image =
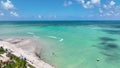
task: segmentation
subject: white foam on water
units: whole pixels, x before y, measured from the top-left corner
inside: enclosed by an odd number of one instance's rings
[[[62,42],[64,39],[62,38],[58,41]]]
[[[27,32],[27,34],[29,34],[33,36],[35,38],[41,38],[38,36],[34,34],[36,33],[31,32]]]
[[[47,36],[50,38],[57,39],[57,37],[53,36]]]
[[[59,38],[55,36],[47,36],[50,38],[59,40],[61,43],[64,39],[63,38]]]

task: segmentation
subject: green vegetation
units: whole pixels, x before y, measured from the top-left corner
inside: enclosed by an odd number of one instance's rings
[[[4,54],[6,51],[2,48],[4,47],[0,47],[0,54]]]
[[[18,57],[12,54],[10,54],[6,55],[12,59],[10,60],[14,60],[15,62],[16,63],[11,63],[6,65],[5,68],[9,68],[10,65],[11,67],[12,68],[27,68],[26,64],[27,64],[26,60],[21,59]]]
[[[31,68],[35,68],[35,67],[31,65],[28,63],[27,63],[26,59],[21,59],[21,58],[14,55],[10,53],[6,55],[6,56],[10,58],[10,61],[5,62],[1,61],[0,64],[0,68],[29,68],[27,67]],[[8,53],[7,52],[7,50],[4,50],[1,46],[0,50],[0,54]]]
[[[15,63],[16,62],[12,62],[8,63],[4,63],[5,67],[4,65],[3,68],[16,68]],[[5,66],[5,64],[6,64],[6,65]]]

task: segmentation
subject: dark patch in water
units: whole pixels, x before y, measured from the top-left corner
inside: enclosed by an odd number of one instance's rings
[[[113,63],[120,62],[120,49],[118,44],[117,44],[113,42],[118,40],[110,37],[100,37],[99,40],[102,41],[95,45],[92,45],[100,50],[100,52],[99,53],[103,55],[104,57],[105,55],[104,61],[105,59],[105,62],[109,63]],[[98,61],[99,61],[99,60],[98,59]]]
[[[110,34],[120,34],[120,30],[102,30],[102,31],[107,33]]]
[[[110,24],[104,25],[105,24],[101,25],[97,25],[102,28],[107,28],[105,27],[110,28],[120,28],[120,24]]]
[[[109,63],[110,63],[114,62],[112,63],[120,62],[120,56],[119,49],[120,51],[119,45],[115,44],[115,43],[101,42],[100,44],[95,47],[97,47],[101,50],[100,53],[101,54],[105,56],[106,56],[105,61]]]
[[[112,25],[109,27],[116,28],[120,28],[120,25]]]
[[[106,42],[102,42],[98,44],[102,45],[106,45],[108,43]]]
[[[118,45],[113,43],[108,43],[106,47],[109,48],[113,48],[114,49],[118,48]]]
[[[109,37],[100,37],[100,40],[105,41],[115,41],[117,40]]]
[[[119,48],[119,45],[118,45],[114,43],[104,43],[103,45],[97,46],[100,48],[106,50],[110,50]]]
[[[102,43],[100,43],[97,45],[93,45],[93,47],[96,47],[100,49],[109,50],[120,48],[118,47],[120,46],[114,43],[100,42]]]

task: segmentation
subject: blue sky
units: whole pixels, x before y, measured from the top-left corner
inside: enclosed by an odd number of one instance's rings
[[[0,0],[0,20],[120,20],[120,0]]]

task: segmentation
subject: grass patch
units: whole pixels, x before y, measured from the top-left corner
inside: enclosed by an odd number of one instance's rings
[[[4,54],[6,51],[2,48],[4,47],[0,47],[0,54]]]

